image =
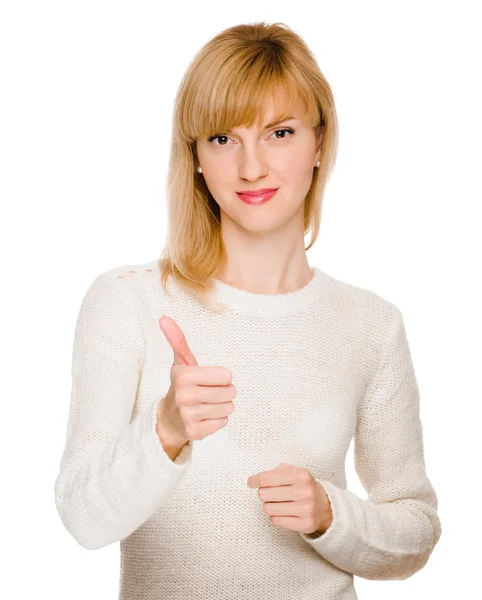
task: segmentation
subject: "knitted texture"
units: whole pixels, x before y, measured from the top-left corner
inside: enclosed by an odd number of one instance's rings
[[[216,291],[227,310],[216,314],[183,288],[169,279],[169,295],[162,289],[158,261],[118,267],[97,275],[84,296],[77,319],[72,362],[72,391],[65,446],[55,484],[55,504],[65,528],[82,547],[95,550],[120,541],[121,561],[119,600],[237,600],[263,598],[282,600],[355,600],[354,576],[375,580],[403,580],[420,570],[426,563],[441,535],[437,497],[425,469],[419,393],[401,311],[391,302],[369,290],[343,282],[314,267],[312,281],[296,291],[275,295],[249,293],[215,279]],[[173,352],[157,322],[165,314],[179,324],[199,365],[228,367],[236,390],[235,409],[225,427],[201,440],[190,441],[172,462],[164,450],[155,430],[157,405],[169,389]],[[256,489],[247,487],[248,476],[276,468],[282,462],[308,469],[328,494],[333,514],[332,525],[321,535],[310,535],[272,525]],[[345,458],[354,438],[355,468],[368,497],[362,498],[346,488]]]

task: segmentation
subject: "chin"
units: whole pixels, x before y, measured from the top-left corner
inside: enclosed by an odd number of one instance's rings
[[[255,234],[266,234],[285,228],[289,223],[291,219],[291,215],[287,215],[283,218],[278,215],[274,217],[271,215],[266,215],[265,218],[261,218],[254,216],[253,218],[236,220],[236,222],[240,227],[248,232]]]

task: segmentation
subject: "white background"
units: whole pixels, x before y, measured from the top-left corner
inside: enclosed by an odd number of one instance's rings
[[[228,26],[261,20],[285,22],[306,40],[333,90],[340,123],[340,146],[336,169],[326,191],[321,236],[308,255],[309,261],[336,277],[374,291],[395,303],[403,312],[419,384],[427,471],[438,495],[443,535],[424,569],[405,581],[354,581],[360,599],[417,599],[478,595],[481,552],[480,468],[481,340],[480,230],[482,121],[480,3],[464,1],[346,2],[200,2],[192,3],[69,1],[3,2],[0,11],[0,191],[1,205],[3,356],[1,442],[2,468],[2,543],[5,553],[0,595],[5,598],[116,599],[119,571],[119,544],[93,552],[80,547],[64,529],[55,509],[53,487],[64,443],[69,406],[71,355],[75,322],[82,297],[96,275],[112,267],[155,260],[162,250],[166,223],[164,198],[173,100],[187,64],[204,43]],[[366,498],[354,470],[352,449],[347,458],[348,488]]]

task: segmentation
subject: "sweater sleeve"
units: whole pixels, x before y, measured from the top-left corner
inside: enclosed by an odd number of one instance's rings
[[[192,441],[185,445],[173,462],[166,453],[156,432],[156,409],[162,394],[132,417],[143,360],[144,339],[135,305],[135,295],[122,278],[110,271],[101,274],[92,283],[82,301],[75,330],[72,364],[72,378],[71,399],[65,446],[54,486],[56,508],[66,529],[80,545],[88,549],[99,549],[127,537],[147,521],[174,490],[191,462]]]
[[[420,398],[402,315],[399,309],[393,305],[395,317],[376,372],[358,406],[354,450],[355,468],[360,480],[368,495],[368,499],[362,499],[349,490],[341,488],[328,480],[319,479],[330,501],[333,518],[330,527],[322,534],[300,534],[320,555],[342,570],[368,580],[401,580],[409,578],[426,564],[443,531],[437,514],[438,500],[425,469],[423,433],[419,410]]]

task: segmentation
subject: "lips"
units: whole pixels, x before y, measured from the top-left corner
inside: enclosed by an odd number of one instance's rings
[[[236,192],[237,194],[248,195],[256,196],[264,194],[270,192],[274,191],[278,188],[262,188],[260,189],[251,191],[245,190],[247,191],[242,191]]]
[[[236,194],[244,203],[253,205],[254,204],[261,204],[266,202],[272,198],[276,194],[277,190],[272,188],[270,190],[264,193],[255,193],[257,194],[249,193],[244,193],[236,192]]]

